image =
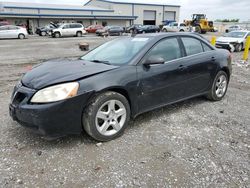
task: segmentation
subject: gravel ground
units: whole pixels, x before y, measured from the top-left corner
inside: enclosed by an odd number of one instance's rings
[[[46,141],[12,121],[8,114],[8,103],[14,85],[21,75],[28,70],[30,66],[50,58],[67,57],[74,57],[82,55],[77,46],[79,41],[87,41],[93,47],[108,40],[94,37],[76,38],[54,39],[33,37],[27,40],[0,40],[0,47],[0,134],[0,187],[151,187],[250,187],[250,103],[250,69],[244,66],[233,65],[233,73],[226,98],[219,102],[211,102],[201,97],[193,99],[163,108],[141,115],[131,122],[129,127],[123,136],[115,140],[105,143],[97,143],[85,134],[77,136],[70,136],[52,141]],[[241,58],[242,53],[234,53],[233,57],[235,62]]]

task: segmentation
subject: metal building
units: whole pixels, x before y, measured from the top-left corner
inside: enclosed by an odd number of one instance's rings
[[[59,22],[78,22],[86,26],[94,24],[128,26],[134,24],[161,25],[163,20],[179,20],[179,16],[180,6],[176,5],[170,5],[163,3],[143,3],[139,0],[90,0],[82,6],[61,5],[51,4],[26,3],[10,2],[0,2],[0,21],[7,21],[11,24],[16,25],[26,25],[29,30],[34,33],[36,27],[40,27],[52,22],[56,23]]]

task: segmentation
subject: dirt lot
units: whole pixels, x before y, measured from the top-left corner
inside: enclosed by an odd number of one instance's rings
[[[249,68],[239,66],[235,64],[228,92],[224,100],[217,102],[211,102],[201,97],[165,107],[142,115],[131,122],[129,127],[122,137],[110,142],[98,144],[85,134],[77,136],[71,136],[53,141],[47,141],[21,127],[10,119],[8,112],[8,105],[12,89],[22,73],[26,72],[30,66],[51,58],[75,57],[83,54],[78,49],[77,45],[79,41],[89,42],[92,47],[109,40],[95,37],[57,39],[33,37],[27,40],[0,40],[0,130],[0,187],[249,187],[250,183],[250,89],[250,72]],[[241,58],[242,53],[234,53],[233,57],[235,62]]]

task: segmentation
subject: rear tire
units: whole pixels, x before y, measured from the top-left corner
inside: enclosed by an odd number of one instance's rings
[[[121,94],[114,92],[111,91],[100,94],[93,99],[85,110],[83,114],[83,128],[90,136],[96,140],[101,141],[109,141],[114,139],[122,135],[127,126],[130,119],[130,106],[127,99]]]
[[[79,30],[76,34],[77,37],[82,37],[82,32],[79,32]]]
[[[19,33],[18,38],[22,40],[23,39],[25,39],[25,35],[24,34],[20,34]]]
[[[229,79],[229,77],[226,72],[222,71],[219,71],[216,76],[213,82],[212,88],[210,90],[207,96],[206,96],[209,100],[214,101],[218,101],[222,100],[225,95],[227,91]]]
[[[167,29],[163,29],[163,32],[167,32]]]

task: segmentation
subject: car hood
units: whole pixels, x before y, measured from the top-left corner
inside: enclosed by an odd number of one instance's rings
[[[74,81],[99,74],[113,69],[118,68],[118,66],[102,64],[103,63],[95,63],[82,60],[53,60],[41,64],[35,67],[24,75],[22,79],[22,84],[27,87],[29,88],[36,89],[41,89],[48,86],[60,83]]]
[[[223,42],[227,43],[234,42],[243,42],[243,39],[239,38],[227,37],[219,37],[217,40],[217,42]]]

